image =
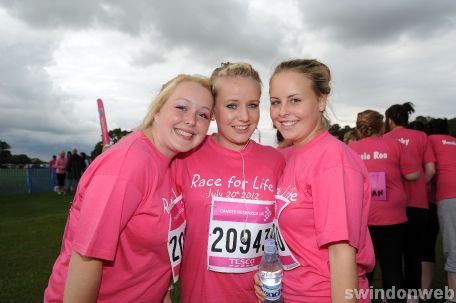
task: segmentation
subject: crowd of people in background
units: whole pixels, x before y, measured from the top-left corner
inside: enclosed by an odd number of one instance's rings
[[[383,289],[412,289],[431,289],[435,270],[435,246],[440,224],[443,241],[443,250],[446,260],[445,269],[448,274],[448,287],[456,291],[456,219],[456,139],[449,135],[448,121],[444,119],[431,119],[425,123],[418,121],[409,122],[409,115],[414,112],[414,105],[408,102],[403,104],[395,104],[386,110],[385,117],[376,111],[367,110],[358,114],[355,132],[347,132],[344,141],[360,155],[370,174],[372,191],[372,200],[368,223],[378,264],[381,268]],[[373,273],[367,276],[372,283]],[[406,302],[397,300],[393,302]]]
[[[59,195],[64,195],[67,193],[73,193],[76,191],[80,178],[91,162],[90,156],[89,158],[86,153],[82,152],[78,153],[78,149],[74,148],[66,153],[62,149],[57,156],[53,155],[49,163],[49,168],[51,176],[51,182],[54,191]]]

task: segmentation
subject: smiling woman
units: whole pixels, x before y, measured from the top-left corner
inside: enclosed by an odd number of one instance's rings
[[[207,137],[201,146],[193,151],[179,156],[172,164],[172,170],[178,192],[182,193],[186,211],[187,221],[181,273],[181,299],[183,303],[196,302],[200,303],[257,302],[253,288],[252,280],[262,254],[261,246],[272,227],[273,216],[265,217],[264,213],[274,213],[274,196],[277,182],[285,163],[278,151],[251,141],[250,137],[256,128],[259,120],[259,106],[261,91],[261,81],[256,70],[248,63],[223,63],[220,67],[215,69],[211,77],[213,83],[212,90],[215,97],[214,115],[219,132]]]
[[[171,276],[175,278],[179,263],[175,259],[175,254],[167,254],[175,249],[172,239],[176,231],[170,227],[176,218],[183,222],[183,211],[169,178],[168,167],[172,158],[181,152],[186,152],[199,145],[205,136],[209,125],[213,102],[209,79],[195,76],[179,75],[164,85],[151,107],[141,127],[112,146],[92,163],[81,178],[68,218],[60,254],[55,263],[44,298],[45,302],[140,302],[170,302],[168,287]]]
[[[343,143],[333,137],[326,131],[324,114],[330,89],[331,74],[328,67],[317,60],[298,59],[282,62],[276,67],[270,81],[270,112],[272,121],[284,138],[293,142],[294,147],[281,177],[276,197],[278,202],[278,233],[287,245],[278,250],[285,268],[283,279],[283,295],[285,302],[355,302],[356,298],[349,300],[346,296],[346,290],[369,289],[365,273],[372,269],[374,262],[372,243],[368,232],[367,221],[370,200],[369,179],[366,169],[358,156]],[[264,295],[260,288],[261,284],[256,276],[258,298],[263,299]]]

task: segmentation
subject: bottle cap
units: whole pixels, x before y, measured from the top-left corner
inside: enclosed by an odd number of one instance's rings
[[[266,254],[275,254],[277,250],[276,249],[275,241],[272,239],[266,239],[265,241],[264,250]]]

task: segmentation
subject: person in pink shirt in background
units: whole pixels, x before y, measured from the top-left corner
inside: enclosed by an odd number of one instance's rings
[[[446,119],[434,119],[429,122],[429,130],[430,134],[429,139],[436,158],[436,196],[438,215],[443,241],[443,250],[446,261],[445,266],[448,276],[448,284],[449,288],[456,292],[456,203],[456,138],[450,135],[448,129],[448,123]]]
[[[405,128],[408,123],[409,115],[415,111],[412,103],[408,102],[401,105],[397,104],[393,105],[386,110],[385,115],[385,126],[386,130],[385,137],[395,139],[404,145],[409,154],[418,164],[420,168],[420,177],[415,181],[406,183],[405,187],[407,195],[407,226],[404,259],[405,264],[404,269],[407,290],[417,290],[421,288],[421,264],[423,257],[422,255],[421,238],[425,232],[428,210],[428,202],[427,197],[426,184],[431,180],[435,173],[435,158],[427,136],[424,132]]]
[[[56,172],[57,178],[57,189],[56,191],[58,195],[65,194],[66,192],[65,188],[66,170],[66,166],[68,161],[68,157],[67,159],[64,149],[59,152],[59,155],[56,160],[55,165]]]
[[[183,249],[183,255],[181,271],[181,303],[206,303],[257,302],[252,282],[254,274],[257,270],[263,251],[262,246],[266,238],[271,238],[277,183],[285,163],[280,153],[271,147],[258,144],[250,139],[258,124],[260,116],[261,81],[257,71],[248,63],[223,63],[220,67],[214,70],[211,77],[215,100],[214,115],[217,126],[217,132],[207,137],[200,147],[186,154],[180,155],[172,164],[172,170],[177,189],[183,196],[187,221]]]
[[[349,145],[354,150],[358,153],[366,166],[370,177],[372,195],[368,223],[376,257],[379,261],[382,274],[382,284],[385,291],[394,287],[398,289],[405,289],[405,282],[403,272],[403,264],[402,260],[404,248],[407,216],[406,211],[407,199],[403,183],[404,179],[413,181],[418,179],[420,170],[418,166],[405,151],[404,147],[397,140],[383,137],[384,128],[383,115],[373,110],[367,110],[357,114],[356,127],[360,140]],[[369,282],[373,282],[373,272],[368,274]],[[405,300],[388,301],[390,302],[405,302]]]
[[[276,67],[270,80],[270,113],[273,123],[285,138],[293,142],[293,152],[288,160],[279,184],[276,196],[278,227],[276,232],[279,254],[285,269],[283,277],[283,300],[288,303],[303,302],[316,303],[339,302],[369,302],[369,288],[366,273],[373,269],[375,261],[373,248],[367,225],[370,201],[370,189],[368,172],[358,155],[345,144],[332,136],[327,130],[328,123],[324,115],[328,100],[331,76],[329,68],[317,60],[298,59],[282,62]],[[261,290],[261,281],[255,275],[256,293],[261,302],[264,298],[264,294]],[[362,290],[363,294],[358,301],[356,293]]]
[[[61,251],[54,265],[44,296],[44,302],[171,302],[168,290],[172,271],[179,266],[173,260],[177,244],[173,246],[171,225],[176,217],[171,215],[179,201],[172,186],[168,171],[169,162],[178,153],[188,151],[200,144],[205,137],[209,126],[213,103],[210,79],[197,76],[179,75],[163,85],[139,129],[124,138],[94,160],[81,179],[68,218],[63,238]]]

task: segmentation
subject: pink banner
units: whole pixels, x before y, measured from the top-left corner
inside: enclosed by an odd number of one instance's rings
[[[209,259],[209,264],[213,266],[228,268],[246,268],[250,267],[255,266],[261,261],[262,256],[257,257],[253,258],[238,258],[222,257],[210,256]]]
[[[270,205],[258,204],[245,202],[239,203],[235,202],[231,202],[215,201],[214,205],[213,216],[213,220],[248,223],[267,224],[272,222],[274,217],[274,206]]]
[[[369,172],[370,183],[371,187],[371,194],[372,200],[385,201],[387,200],[386,183],[386,177],[385,172]]]
[[[98,110],[100,123],[102,136],[102,142],[103,146],[109,144],[110,144],[110,139],[107,126],[105,112],[103,104],[103,102],[101,99],[97,99]]]

